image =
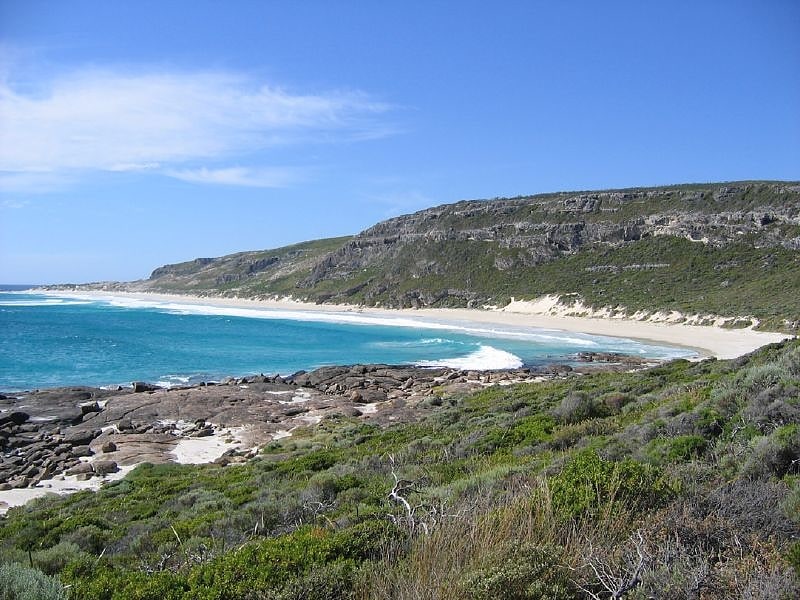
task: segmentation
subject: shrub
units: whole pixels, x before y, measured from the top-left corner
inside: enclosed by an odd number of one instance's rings
[[[72,588],[72,595],[81,600],[183,600],[189,588],[184,577],[180,575],[166,571],[147,573],[139,571],[126,571],[104,567],[94,568],[89,576],[75,581]]]
[[[0,600],[64,600],[68,597],[65,589],[58,579],[46,575],[37,569],[25,567],[16,563],[0,564]]]
[[[106,546],[109,542],[110,538],[110,533],[94,525],[84,525],[70,531],[62,535],[61,541],[67,543],[74,543],[83,551],[94,554],[99,554]]]
[[[473,600],[492,600],[499,597],[508,600],[566,600],[573,597],[572,586],[561,564],[559,553],[553,547],[544,547],[531,544],[521,544],[513,547],[500,563],[478,571],[466,576],[462,584],[464,596]]]
[[[606,461],[600,458],[595,450],[585,450],[577,454],[550,483],[554,509],[563,516],[568,518],[585,517],[595,517],[605,513],[609,513],[620,507],[635,508],[648,508],[658,506],[672,495],[672,490],[660,473],[656,468],[628,459],[618,462]]]
[[[683,435],[670,438],[664,438],[651,441],[646,448],[645,452],[649,460],[658,465],[664,465],[680,461],[684,461],[696,458],[704,452],[707,446],[707,442],[702,436],[696,435]]]
[[[778,428],[770,436],[759,436],[753,440],[750,454],[741,469],[741,476],[752,479],[765,478],[774,475],[781,477],[789,473],[797,473],[800,469],[800,427],[794,424]]]
[[[278,592],[268,593],[260,597],[271,600],[348,600],[354,597],[353,587],[356,570],[355,562],[348,560],[343,560],[316,567],[303,576],[292,581]]]
[[[800,577],[800,542],[795,542],[789,549],[786,554],[786,558],[787,562],[791,565],[795,572],[798,577]]]
[[[605,406],[597,403],[592,400],[586,392],[572,391],[563,398],[559,405],[552,410],[553,415],[562,422],[567,423],[576,423],[594,417],[603,416]]]
[[[81,551],[78,545],[72,542],[61,542],[51,548],[33,553],[33,562],[36,567],[46,574],[53,575],[60,573],[64,568],[69,563],[79,559],[86,554]]]

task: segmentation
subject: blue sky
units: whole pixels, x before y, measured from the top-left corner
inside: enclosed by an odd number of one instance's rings
[[[445,202],[554,191],[745,179],[800,179],[800,3],[795,0],[628,2],[314,1],[72,1],[0,0],[0,283],[40,283],[142,278],[164,263],[353,233],[383,219]]]

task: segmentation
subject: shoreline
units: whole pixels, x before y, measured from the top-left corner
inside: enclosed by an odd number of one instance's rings
[[[676,347],[692,351],[704,358],[730,359],[744,355],[768,344],[791,338],[789,333],[755,331],[750,328],[725,328],[714,325],[694,325],[672,322],[657,322],[612,316],[597,317],[550,314],[551,305],[537,301],[526,302],[516,301],[503,308],[480,309],[452,308],[391,309],[342,304],[316,304],[289,299],[269,300],[145,292],[111,291],[66,291],[35,290],[44,295],[81,298],[124,298],[141,301],[168,302],[219,307],[293,311],[313,313],[354,314],[385,318],[401,318],[422,323],[434,323],[438,325],[494,325],[511,329],[524,327],[627,339]]]

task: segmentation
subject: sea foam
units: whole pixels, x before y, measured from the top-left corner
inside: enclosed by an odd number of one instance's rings
[[[437,360],[418,361],[415,365],[426,367],[445,367],[464,370],[488,370],[511,369],[523,367],[523,361],[517,356],[509,352],[486,345],[481,345],[479,349],[463,357],[452,358]]]

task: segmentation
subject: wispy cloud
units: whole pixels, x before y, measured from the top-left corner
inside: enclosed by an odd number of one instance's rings
[[[22,200],[4,200],[0,202],[0,208],[7,209],[20,209],[25,207],[29,204],[28,201]]]
[[[280,188],[287,187],[303,178],[302,174],[298,169],[282,168],[261,168],[229,167],[231,168],[211,169],[205,168],[195,169],[167,170],[164,174],[177,179],[192,183],[230,185],[251,187]]]
[[[287,181],[279,170],[226,167],[225,163],[236,162],[237,157],[280,144],[307,143],[313,140],[360,140],[386,135],[389,130],[380,118],[390,107],[359,92],[297,93],[234,73],[195,73],[177,72],[126,73],[92,70],[72,73],[50,80],[34,92],[26,85],[24,92],[12,83],[13,78],[3,72],[0,86],[0,168],[7,176],[24,174],[31,182],[96,171],[139,171],[160,172],[190,181],[239,185],[263,185],[272,181]],[[196,164],[215,164],[214,170],[197,169]]]

